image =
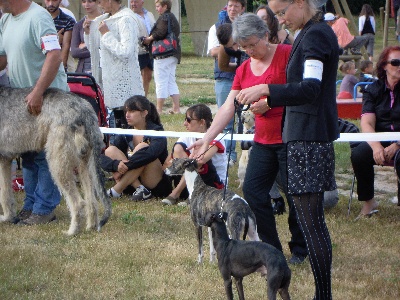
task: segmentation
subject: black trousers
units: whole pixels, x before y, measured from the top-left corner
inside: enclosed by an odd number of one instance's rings
[[[356,147],[352,149],[351,156],[351,160],[353,168],[357,181],[357,185],[358,201],[366,201],[374,198],[374,166],[376,164],[373,158],[373,150],[367,142],[362,142]],[[397,174],[400,174],[400,159],[397,159],[394,166]],[[381,142],[382,146],[385,147],[389,146],[392,142]],[[400,186],[399,181],[398,183],[398,189]]]

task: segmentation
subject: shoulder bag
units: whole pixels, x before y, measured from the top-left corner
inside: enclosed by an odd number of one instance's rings
[[[152,55],[154,58],[158,58],[171,56],[177,53],[177,40],[174,33],[171,30],[170,20],[170,16],[168,16],[168,23],[167,36],[163,39],[161,40],[153,41],[152,46]]]

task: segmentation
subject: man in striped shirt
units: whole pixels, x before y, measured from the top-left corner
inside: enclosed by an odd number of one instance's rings
[[[44,0],[45,7],[52,17],[57,31],[61,48],[61,53],[63,64],[66,71],[67,69],[67,64],[70,48],[72,35],[72,31],[73,27],[76,22],[73,18],[64,13],[60,8],[60,4],[62,0]]]

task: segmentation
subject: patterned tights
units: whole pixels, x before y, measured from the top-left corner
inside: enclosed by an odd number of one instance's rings
[[[308,254],[315,282],[316,290],[314,300],[328,300],[332,299],[331,288],[331,276],[332,254],[332,249],[330,236],[325,222],[323,206],[323,193],[309,193],[303,194],[293,195],[293,198],[300,227],[302,231],[307,244]]]

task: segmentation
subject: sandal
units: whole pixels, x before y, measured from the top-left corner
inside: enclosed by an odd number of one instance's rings
[[[170,196],[168,196],[161,201],[164,205],[174,205],[176,204],[178,199],[173,197],[169,195]]]
[[[359,219],[366,218],[371,218],[373,215],[378,213],[380,211],[376,209],[374,209],[372,210],[368,213],[366,214],[360,213],[354,221],[358,221]]]

